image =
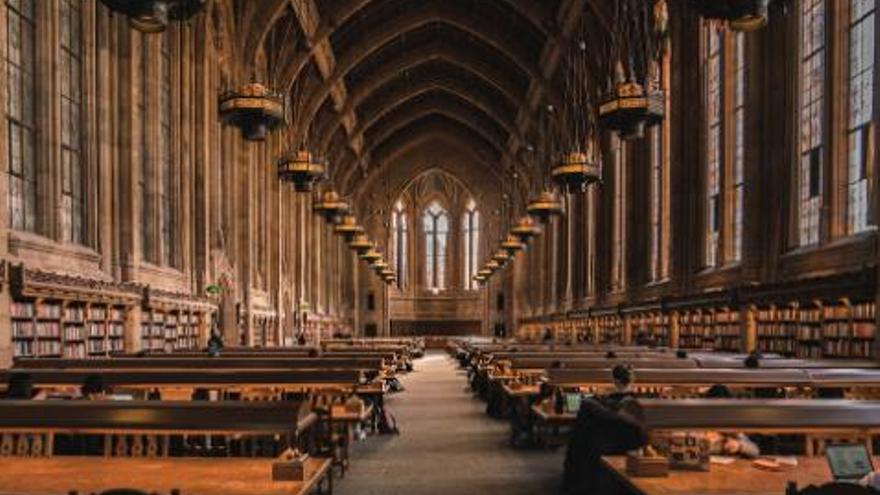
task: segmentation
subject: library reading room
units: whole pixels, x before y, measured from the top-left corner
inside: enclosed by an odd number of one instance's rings
[[[0,411],[0,495],[880,495],[880,155],[880,66],[877,0],[0,0],[0,165]]]

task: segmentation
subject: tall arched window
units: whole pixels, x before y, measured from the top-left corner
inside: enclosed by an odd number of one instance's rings
[[[81,2],[73,0],[65,0],[60,3],[61,21],[60,51],[62,72],[60,80],[61,110],[62,196],[63,207],[62,224],[63,237],[66,241],[77,244],[86,244],[85,218],[86,206],[84,189],[85,181],[85,162],[82,155],[82,138],[81,134],[82,102],[83,51]]]
[[[407,268],[407,247],[408,237],[407,216],[402,202],[398,200],[392,212],[391,225],[392,241],[391,239],[392,253],[392,261],[397,277],[397,284],[398,288],[404,288]]]
[[[426,287],[435,292],[445,289],[445,265],[447,246],[447,237],[449,229],[449,219],[446,210],[436,202],[432,202],[425,211],[423,217],[423,227],[425,238],[425,259]]]
[[[479,213],[473,200],[470,200],[467,205],[467,209],[463,215],[462,224],[464,247],[463,251],[464,255],[464,287],[469,290],[475,290],[478,284],[472,279],[477,272],[479,251],[478,253],[479,233]]]
[[[25,0],[13,2],[7,0],[6,5],[7,50],[6,59],[7,100],[6,107],[7,133],[7,146],[8,200],[10,227],[17,230],[36,231],[37,170],[35,137],[37,132],[35,114],[36,78],[36,17],[34,0]]]
[[[847,219],[848,233],[855,234],[868,230],[875,224],[873,216],[872,200],[873,154],[871,150],[870,140],[874,93],[873,84],[874,76],[875,0],[850,0],[849,37],[849,72],[848,77],[849,109],[848,128],[849,152],[847,186],[848,195],[847,208]]]
[[[800,130],[799,134],[800,156],[798,172],[799,212],[799,229],[798,242],[800,246],[813,245],[819,243],[820,223],[820,212],[823,201],[822,195],[824,139],[825,67],[825,0],[804,0],[801,4],[801,38],[800,47],[801,63],[800,112]]]

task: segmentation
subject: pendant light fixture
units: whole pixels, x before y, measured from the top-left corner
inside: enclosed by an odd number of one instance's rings
[[[373,249],[374,245],[367,237],[366,235],[361,234],[358,235],[348,244],[351,249],[360,256],[364,255]]]
[[[351,242],[357,235],[364,232],[364,228],[357,223],[357,218],[352,215],[344,215],[341,222],[334,227],[334,232],[342,236],[347,242]]]
[[[350,206],[348,202],[343,199],[336,191],[331,189],[331,190],[323,192],[318,202],[315,203],[314,210],[325,218],[327,222],[335,225],[341,221],[342,217],[350,212]]]
[[[282,124],[284,117],[284,109],[283,98],[279,94],[272,91],[262,83],[256,82],[251,82],[238,89],[224,93],[220,98],[219,105],[219,114],[222,121],[241,129],[242,135],[247,141],[261,141],[265,140],[270,131]]]
[[[582,19],[577,36],[569,43],[562,70],[562,102],[560,110],[554,117],[558,120],[558,129],[557,136],[560,141],[558,159],[550,173],[551,179],[564,191],[572,193],[585,191],[587,186],[601,180],[601,163],[594,145],[597,133],[595,104],[597,88],[592,75],[594,62],[587,50],[587,42],[588,28]]]
[[[108,8],[129,18],[130,26],[137,30],[146,33],[159,33],[165,31],[171,21],[185,22],[202,10],[207,3],[207,0],[101,0]]]
[[[706,19],[713,19],[727,22],[731,29],[738,31],[751,31],[763,28],[768,23],[768,12],[770,0],[689,0],[688,5]],[[666,9],[665,1],[661,1],[655,8],[660,9]]]
[[[304,149],[300,149],[292,153],[287,154],[280,159],[278,163],[278,177],[283,181],[292,184],[296,192],[311,192],[315,184],[321,181],[325,175],[326,168],[323,162],[316,159],[312,153]]]
[[[601,70],[608,76],[606,91],[599,107],[599,121],[605,128],[617,132],[619,137],[625,140],[643,137],[645,128],[660,123],[665,115],[665,94],[660,85],[658,60],[662,57],[663,39],[666,35],[668,17],[662,8],[655,9],[655,3],[647,0],[617,0],[614,5],[615,12],[610,31],[611,39],[606,40],[606,53]]]

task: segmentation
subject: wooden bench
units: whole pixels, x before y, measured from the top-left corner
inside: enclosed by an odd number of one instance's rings
[[[642,406],[645,427],[653,433],[668,431],[715,431],[731,433],[754,433],[774,435],[804,435],[804,452],[809,456],[822,452],[817,447],[824,438],[868,440],[880,432],[880,401],[867,401],[811,399],[641,399],[638,403]],[[556,413],[549,407],[534,404],[531,409],[539,423],[538,429],[574,426],[576,413]],[[538,431],[539,439],[542,432]]]
[[[221,436],[238,443],[240,454],[250,449],[251,454],[255,453],[254,443],[259,439],[271,438],[273,455],[289,447],[302,446],[314,447],[314,437],[302,435],[312,432],[318,418],[304,402],[228,402],[98,401],[0,401],[0,457],[46,457],[55,453],[55,440],[58,435],[97,435],[103,437],[103,456],[126,457],[165,457],[171,454],[171,440],[190,436],[209,437]],[[228,445],[224,452],[233,453],[233,446]],[[174,454],[187,453],[186,448]]]

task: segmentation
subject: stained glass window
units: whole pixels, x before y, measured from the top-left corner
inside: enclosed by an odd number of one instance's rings
[[[6,70],[7,84],[6,110],[8,149],[7,165],[8,181],[8,200],[10,223],[10,228],[29,231],[36,231],[36,212],[37,182],[35,147],[36,128],[35,123],[35,4],[34,0],[6,0],[7,44]]]
[[[868,150],[870,127],[873,111],[874,46],[875,12],[875,0],[850,0],[849,53],[849,93],[848,140],[849,144],[847,184],[848,195],[847,210],[847,223],[849,233],[854,234],[868,230],[874,223],[871,197],[873,193],[870,178],[873,166],[871,154]]]
[[[423,228],[425,237],[426,271],[426,285],[428,289],[436,292],[445,289],[445,269],[449,223],[448,215],[445,209],[436,202],[432,202],[425,211],[423,217]]]
[[[623,142],[616,138],[617,143],[614,160],[614,173],[613,184],[614,214],[613,229],[612,270],[611,285],[615,290],[624,288],[625,258],[625,205],[624,201],[625,195],[625,148]]]
[[[82,54],[83,56],[81,2],[77,0],[61,0],[60,5],[61,48],[60,53],[61,136],[62,182],[62,230],[64,239],[70,243],[84,244],[85,240],[84,160],[82,154],[82,138],[81,134],[82,114]]]
[[[733,209],[733,224],[731,261],[740,261],[742,257],[742,250],[744,195],[745,141],[746,78],[747,74],[745,46],[745,34],[737,31],[734,35],[734,78],[733,135],[733,179],[734,185],[732,211]]]
[[[140,51],[137,57],[137,69],[140,79],[139,90],[136,97],[136,103],[139,119],[139,134],[137,142],[139,146],[140,162],[140,171],[138,184],[141,208],[140,238],[142,255],[144,260],[154,262],[156,257],[153,235],[151,229],[154,208],[152,200],[151,187],[153,176],[153,170],[149,148],[149,122],[148,109],[150,73],[149,66],[149,35],[143,34],[140,39]]]
[[[171,30],[166,30],[162,36],[160,54],[159,123],[159,172],[160,176],[158,194],[160,213],[162,248],[162,261],[169,266],[178,266],[177,225],[177,211],[176,211],[179,182],[177,175],[173,151],[172,128],[172,91],[173,79],[171,58],[173,39]]]
[[[714,23],[708,27],[707,32],[705,77],[706,105],[706,217],[705,266],[713,267],[718,265],[721,224],[721,187],[723,174],[722,155],[723,69],[723,35]]]
[[[800,164],[798,177],[799,183],[799,245],[803,246],[819,243],[819,223],[822,200],[822,177],[824,138],[823,112],[825,85],[825,0],[802,0],[801,5],[801,74],[800,103]]]
[[[392,261],[397,277],[397,284],[399,288],[405,287],[406,274],[407,270],[407,254],[408,228],[407,215],[402,202],[398,200],[392,213],[392,244]]]
[[[463,215],[462,223],[462,227],[464,246],[464,285],[466,289],[473,290],[477,289],[477,284],[473,279],[478,270],[478,253],[479,231],[479,212],[474,201],[470,200],[467,205],[467,209]]]
[[[663,231],[662,227],[663,209],[663,188],[664,184],[663,177],[663,129],[658,125],[651,132],[651,199],[650,209],[651,227],[650,236],[651,248],[650,273],[651,281],[657,281],[661,279],[662,265],[661,247]]]

